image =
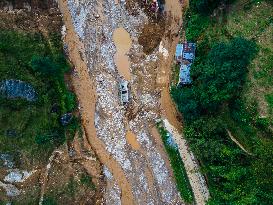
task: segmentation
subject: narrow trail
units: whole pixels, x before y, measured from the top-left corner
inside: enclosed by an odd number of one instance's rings
[[[229,130],[227,128],[226,130],[227,132],[229,137],[230,137],[232,141],[236,144],[246,153],[250,155],[254,155],[253,154],[246,150],[243,146],[244,145],[241,145],[239,141],[238,142],[234,136],[233,138],[233,136]]]
[[[201,174],[199,170],[199,167],[195,159],[193,154],[189,149],[189,147],[185,139],[183,139],[183,136],[177,132],[176,128],[171,125],[167,119],[163,120],[164,124],[165,127],[172,136],[178,146],[179,151],[187,173],[194,195],[194,197],[196,204],[205,205],[209,197],[209,192],[204,178]]]
[[[169,36],[165,36],[162,41],[165,48],[167,48],[169,54],[167,58],[162,58],[160,63],[159,70],[157,77],[157,82],[159,87],[161,87],[161,97],[160,101],[161,109],[161,114],[163,118],[167,118],[173,126],[175,126],[179,132],[182,128],[181,123],[178,119],[178,113],[172,100],[169,92],[171,79],[171,69],[173,65],[174,61],[174,57],[176,46],[179,41],[179,33],[183,22],[182,17],[183,14],[182,9],[186,6],[185,2],[182,6],[178,0],[166,0],[166,6],[167,12],[171,12],[171,13],[176,20],[176,24],[172,24],[171,31],[173,31]]]
[[[52,165],[52,163],[55,158],[57,154],[61,154],[64,152],[57,150],[55,150],[50,157],[44,173],[43,174],[41,182],[42,186],[41,185],[41,190],[39,202],[39,205],[42,205],[43,204],[44,196],[45,192],[48,179],[48,175]]]
[[[65,37],[65,41],[68,46],[69,50],[69,56],[71,61],[75,67],[75,72],[77,75],[72,77],[72,84],[79,101],[81,117],[83,126],[89,142],[93,150],[94,150],[101,162],[107,166],[113,174],[114,177],[117,181],[118,185],[121,189],[121,198],[122,204],[134,204],[131,187],[124,174],[122,170],[120,165],[114,160],[106,150],[104,145],[96,136],[96,131],[94,123],[95,111],[96,95],[96,91],[94,87],[94,82],[90,79],[86,63],[82,57],[84,47],[74,30],[70,13],[68,9],[67,2],[64,0],[59,0],[59,7],[63,15],[64,22],[67,29],[67,33]]]

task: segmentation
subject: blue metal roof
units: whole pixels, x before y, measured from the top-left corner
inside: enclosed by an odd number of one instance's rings
[[[183,60],[187,60],[191,63],[193,63],[193,61],[195,57],[196,44],[194,43],[184,43],[183,46]]]
[[[176,48],[176,52],[175,56],[178,57],[178,56],[182,56],[183,50],[183,44],[177,44]]]
[[[181,64],[180,68],[179,79],[179,84],[189,84],[191,83],[190,74],[190,70],[191,64],[185,65],[186,64]]]
[[[190,68],[194,60],[195,56],[196,45],[197,44],[193,43],[186,42],[182,44],[177,44],[176,49],[176,54],[175,54],[177,62],[181,63],[180,64],[179,81],[179,85],[191,84],[190,73]]]

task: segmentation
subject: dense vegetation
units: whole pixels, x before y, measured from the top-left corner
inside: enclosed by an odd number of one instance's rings
[[[177,187],[180,193],[183,200],[188,203],[192,203],[194,199],[193,197],[193,193],[191,187],[185,168],[178,149],[174,145],[169,143],[169,139],[170,139],[169,133],[165,129],[162,124],[162,122],[158,122],[160,123],[157,123],[157,127],[163,142],[164,146],[169,157],[169,158],[174,175],[174,176],[176,180]]]
[[[35,89],[38,95],[38,100],[34,102],[29,102],[23,99],[8,99],[3,96],[0,99],[1,103],[0,110],[0,148],[1,152],[13,155],[17,153],[20,158],[28,159],[27,163],[43,162],[47,158],[49,153],[57,146],[63,143],[67,137],[72,135],[77,125],[77,120],[73,118],[73,122],[67,127],[62,126],[60,122],[60,117],[65,113],[73,111],[75,107],[76,103],[74,94],[68,91],[64,82],[64,73],[70,70],[62,51],[62,44],[60,36],[56,34],[50,34],[49,39],[45,39],[40,33],[23,33],[15,31],[0,30],[0,81],[7,79],[16,79],[24,81],[32,85]]]
[[[271,39],[273,35],[273,6],[266,1],[261,2],[253,1],[238,1],[226,6],[222,0],[220,5],[215,1],[192,0],[190,4],[190,8],[186,15],[186,36],[188,40],[197,42],[197,57],[191,71],[193,82],[191,86],[180,88],[173,87],[171,92],[179,110],[183,113],[185,125],[184,132],[194,152],[200,161],[202,170],[207,177],[211,196],[209,204],[272,204],[273,198],[273,178],[272,174],[273,166],[272,159],[273,155],[272,110],[272,91],[273,48]],[[246,149],[244,150],[231,140],[232,136]],[[263,102],[267,102],[267,106],[262,106]],[[254,94],[252,90],[261,91]]]

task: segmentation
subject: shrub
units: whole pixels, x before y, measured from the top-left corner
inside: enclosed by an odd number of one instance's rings
[[[50,57],[46,56],[47,57],[37,56],[33,56],[30,63],[32,68],[35,72],[38,72],[45,76],[49,76],[55,78],[59,78],[60,73],[61,74],[60,70],[61,71],[60,67],[54,63]]]

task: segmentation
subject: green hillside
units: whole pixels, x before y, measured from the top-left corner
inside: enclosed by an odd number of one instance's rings
[[[1,106],[0,107],[0,148],[1,152],[10,154],[16,158],[20,166],[26,167],[29,165],[44,163],[53,149],[63,143],[70,128],[67,129],[61,125],[60,120],[61,115],[67,112],[71,112],[76,105],[74,94],[68,91],[64,82],[64,72],[68,71],[69,67],[63,54],[60,36],[56,34],[51,34],[49,39],[45,39],[40,33],[25,33],[18,31],[7,30],[3,29],[0,33],[0,82],[9,79],[21,80],[33,86],[37,93],[38,99],[33,102],[29,102],[21,98],[9,99],[2,95],[0,97]]]
[[[273,1],[240,0],[236,1],[220,1],[194,0],[190,2],[190,7],[185,15],[186,40],[197,42],[197,56],[191,71],[191,75],[193,82],[191,86],[180,88],[173,87],[171,92],[179,110],[183,113],[185,124],[184,132],[194,152],[200,160],[203,172],[207,176],[211,197],[209,204],[272,204],[273,198],[273,165],[272,161],[273,155],[273,72]]]

